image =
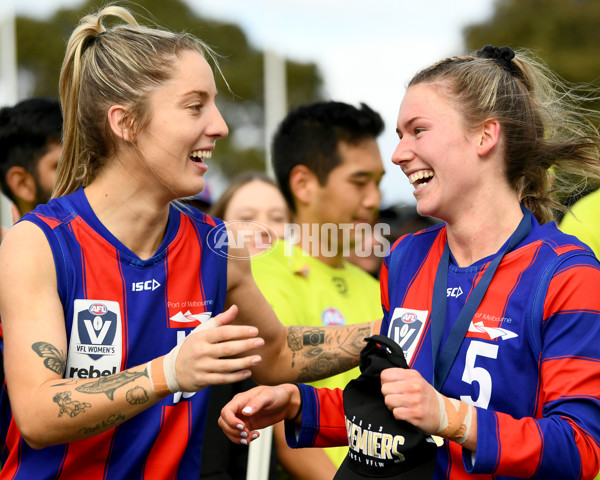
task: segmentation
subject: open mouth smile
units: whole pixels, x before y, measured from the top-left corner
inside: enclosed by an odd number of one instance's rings
[[[408,179],[411,184],[416,189],[422,188],[424,186],[433,178],[435,174],[432,170],[421,170],[408,176]]]

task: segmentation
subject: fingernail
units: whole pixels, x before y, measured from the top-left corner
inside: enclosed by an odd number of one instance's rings
[[[264,341],[261,339],[257,339],[254,341],[254,345],[257,347],[260,347],[264,345]]]
[[[247,433],[242,431],[240,435],[243,438],[247,438],[248,436],[248,434]]]
[[[247,442],[247,440],[243,439],[242,439],[241,439],[240,443],[244,444],[245,445],[249,444]]]
[[[248,406],[246,406],[242,411],[243,413],[248,414],[252,414],[253,410],[252,407]]]
[[[243,430],[243,426],[241,424],[237,424],[236,427],[237,429],[242,430]]]
[[[262,359],[259,355],[258,357],[253,358],[252,363],[254,365],[261,363]]]
[[[253,434],[252,437],[252,439],[254,439],[258,438],[258,434]]]

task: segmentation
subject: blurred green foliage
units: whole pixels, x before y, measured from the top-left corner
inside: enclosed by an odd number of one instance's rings
[[[561,78],[582,87],[581,93],[585,94],[600,88],[600,0],[495,0],[493,14],[489,19],[479,24],[470,25],[463,30],[464,42],[467,50],[477,50],[488,44],[529,49],[537,55]],[[560,198],[561,202],[570,206],[582,196],[598,188],[597,182],[589,181],[588,186],[569,198]],[[600,125],[600,98],[585,105],[593,111],[588,118],[596,125]]]
[[[219,62],[232,94],[217,73],[216,78],[219,93],[218,103],[230,130],[230,136],[220,141],[214,163],[227,179],[241,171],[249,169],[265,170],[263,67],[263,52],[250,45],[241,27],[204,18],[193,10],[182,0],[139,0],[134,3],[125,1],[116,3],[130,9],[141,23],[177,31],[187,31],[197,36],[213,47],[220,57]],[[67,40],[80,19],[86,14],[98,11],[107,2],[96,0],[89,0],[77,8],[57,10],[49,19],[40,20],[19,16],[16,21],[17,47],[17,58],[20,74],[32,82],[31,95],[46,95],[58,98],[58,78]],[[319,99],[322,85],[321,75],[315,63],[299,63],[287,60],[286,64],[288,108]],[[250,140],[239,138],[243,135],[250,135]]]
[[[464,40],[468,49],[476,50],[486,44],[505,45],[515,48],[521,47],[533,50],[545,60],[551,68],[563,78],[572,82],[591,82],[600,85],[600,2],[596,0],[495,0],[495,10],[491,18],[483,23],[469,26],[464,29]]]

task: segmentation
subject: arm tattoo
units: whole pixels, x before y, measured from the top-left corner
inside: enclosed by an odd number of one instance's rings
[[[149,399],[149,398],[145,389],[139,386],[137,386],[132,389],[128,390],[126,394],[126,398],[129,403],[133,405],[146,403]]]
[[[109,428],[111,428],[117,424],[122,422],[127,418],[122,414],[113,414],[106,419],[92,427],[84,427],[79,430],[79,432],[86,435],[98,433]]]
[[[143,376],[147,376],[146,370],[139,372],[124,371],[117,374],[106,377],[102,377],[95,381],[81,385],[75,388],[75,390],[85,393],[92,394],[105,393],[109,399],[114,400],[114,393],[118,388],[134,381]]]
[[[70,417],[74,417],[80,413],[85,412],[87,408],[91,408],[91,404],[84,402],[80,402],[76,400],[71,400],[71,392],[66,391],[64,392],[58,393],[53,397],[53,401],[58,404],[60,408],[59,412],[58,417],[60,417],[65,413],[69,415]]]
[[[333,343],[349,355],[356,358],[357,364],[361,352],[365,345],[365,338],[370,337],[371,327],[362,327],[354,329],[346,334],[341,334],[337,332]]]
[[[43,364],[50,370],[62,376],[64,374],[66,366],[66,357],[62,351],[60,351],[52,345],[46,342],[37,342],[32,345],[32,349],[42,358],[44,359]]]
[[[300,366],[298,381],[303,382],[312,381],[330,376],[349,370],[358,364],[360,353],[365,344],[364,339],[369,336],[371,330],[370,326],[346,327],[307,328],[299,327],[290,327],[288,331],[288,345],[292,353],[292,367],[295,366],[296,353],[301,354],[304,360]]]
[[[303,383],[313,381],[331,376],[348,370],[354,367],[355,365],[352,361],[332,354],[322,353],[313,356],[314,360],[307,362],[300,370],[298,377],[298,382]],[[309,352],[306,357],[310,358],[311,356]]]
[[[295,358],[296,352],[302,349],[302,327],[297,327],[293,326],[288,329],[287,343],[289,347],[292,352],[292,368],[295,364]]]

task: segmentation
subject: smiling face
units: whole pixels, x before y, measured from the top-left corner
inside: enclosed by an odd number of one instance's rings
[[[443,85],[423,83],[409,87],[400,107],[397,124],[397,130],[400,140],[392,157],[393,162],[401,167],[415,189],[414,193],[419,214],[439,218],[448,222],[468,209],[472,200],[481,183],[477,151],[477,136],[466,131],[461,113],[450,100]]]
[[[172,78],[157,88],[150,96],[150,122],[134,139],[153,176],[172,199],[194,195],[205,188],[204,174],[208,168],[205,160],[211,156],[217,139],[225,137],[228,133],[227,127],[215,103],[217,92],[212,70],[203,56],[198,51],[188,50],[181,53],[174,61],[174,69]]]

